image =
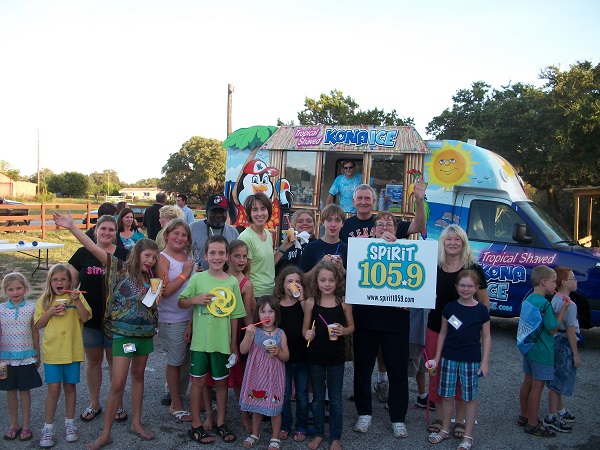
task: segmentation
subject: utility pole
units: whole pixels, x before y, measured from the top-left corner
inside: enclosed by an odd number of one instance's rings
[[[232,84],[228,84],[228,96],[227,117],[227,136],[229,136],[232,132],[232,95],[234,92],[234,87]]]

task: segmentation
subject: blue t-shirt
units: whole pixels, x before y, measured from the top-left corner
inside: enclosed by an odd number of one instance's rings
[[[449,360],[461,362],[481,362],[481,346],[480,341],[482,325],[490,320],[490,316],[487,307],[481,303],[477,302],[474,306],[465,306],[460,304],[457,300],[450,303],[445,306],[442,312],[443,317],[448,320],[448,329],[442,352],[442,357]]]
[[[328,193],[335,196],[339,194],[339,203],[342,209],[346,212],[355,213],[356,210],[352,202],[352,200],[354,189],[362,183],[362,174],[355,173],[353,177],[349,179],[343,174],[336,177]]]
[[[347,258],[347,245],[341,241],[334,244],[325,243],[321,238],[305,245],[301,257],[299,266],[305,273],[309,271],[317,265],[317,263],[321,261],[325,255],[330,254],[332,255],[337,254],[341,256],[344,268],[346,268]]]

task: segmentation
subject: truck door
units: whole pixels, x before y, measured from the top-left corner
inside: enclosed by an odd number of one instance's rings
[[[497,315],[512,316],[519,315],[521,301],[531,290],[531,284],[528,280],[532,266],[531,262],[535,261],[537,237],[531,235],[533,231],[527,220],[519,212],[508,199],[484,196],[477,194],[466,194],[458,193],[456,204],[461,206],[461,222],[466,225],[467,236],[476,256],[486,275],[492,313]],[[515,240],[516,236],[520,241]]]

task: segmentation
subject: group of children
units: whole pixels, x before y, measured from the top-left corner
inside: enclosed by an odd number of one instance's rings
[[[214,442],[211,423],[202,420],[202,392],[210,374],[215,383],[217,404],[216,431],[226,443],[237,439],[225,423],[228,379],[234,368],[245,367],[235,386],[242,414],[251,412],[251,421],[241,419],[248,433],[242,444],[247,449],[259,444],[262,416],[270,416],[273,430],[268,450],[276,450],[293,430],[292,394],[296,400],[294,441],[300,442],[315,434],[307,447],[316,450],[325,438],[325,403],[328,398],[331,450],[341,449],[342,419],[342,390],[344,378],[345,346],[343,336],[353,334],[354,327],[351,307],[345,303],[344,265],[330,256],[307,268],[308,276],[297,266],[286,266],[277,277],[273,293],[255,299],[248,278],[248,246],[240,240],[229,243],[220,235],[207,239],[204,250],[209,270],[192,274],[185,288],[177,294],[179,309],[193,308],[190,333],[191,419],[190,438],[205,445]],[[8,365],[6,378],[0,380],[0,390],[6,390],[11,425],[4,439],[31,440],[29,390],[40,386],[38,329],[45,328],[41,351],[48,390],[45,408],[45,423],[39,445],[45,448],[54,445],[54,416],[62,385],[66,403],[65,440],[71,443],[79,438],[74,419],[79,367],[83,359],[82,326],[92,315],[83,294],[72,284],[68,267],[59,263],[50,269],[46,289],[36,305],[25,300],[29,284],[18,272],[6,275],[1,285],[8,301],[0,305],[1,344],[0,359]],[[159,273],[157,244],[147,238],[137,241],[123,269],[114,257],[99,248],[74,225],[70,215],[54,214],[56,224],[68,229],[107,266],[107,286],[112,298],[105,318],[113,338],[114,359],[103,433],[86,447],[97,450],[111,442],[110,431],[131,365],[133,415],[132,432],[144,440],[154,439],[154,433],[142,427],[141,416],[145,365],[153,347],[152,341],[158,321],[155,305],[148,307],[144,303],[154,273]],[[575,369],[579,364],[576,341],[576,308],[567,298],[577,286],[572,270],[539,266],[532,271],[534,293],[525,300],[543,311],[543,331],[532,341],[532,349],[522,358],[525,377],[520,393],[521,411],[518,422],[530,435],[551,436],[555,431],[569,431],[574,418],[563,408],[562,395],[572,395]],[[490,351],[489,311],[473,298],[480,283],[477,273],[466,269],[459,274],[456,284],[459,299],[445,307],[435,360],[441,377],[440,393],[444,398],[444,422],[439,433],[431,433],[429,441],[436,444],[447,438],[457,380],[451,374],[458,370],[467,406],[465,437],[458,448],[470,449],[476,414],[477,379],[488,375]],[[344,214],[325,216],[325,239],[313,245],[330,254],[340,254],[339,231]],[[549,389],[549,414],[540,423],[538,413],[541,393],[547,380]],[[308,424],[309,380],[312,387],[313,430]],[[17,389],[20,393],[23,423],[19,427]],[[549,310],[544,295],[553,294],[559,287]]]

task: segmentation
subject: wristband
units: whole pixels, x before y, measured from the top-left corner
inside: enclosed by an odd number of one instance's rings
[[[287,253],[280,248],[278,248],[278,251],[282,253],[284,255]]]
[[[180,274],[179,273],[178,278],[182,278],[184,282],[187,281],[187,277],[185,276],[186,275]]]

